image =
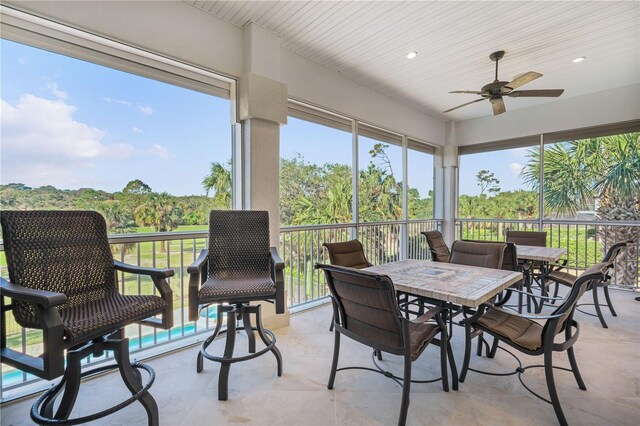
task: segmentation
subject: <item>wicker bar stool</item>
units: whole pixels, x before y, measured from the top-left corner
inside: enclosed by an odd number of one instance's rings
[[[174,275],[173,269],[163,270],[139,267],[114,261],[107,236],[105,220],[99,213],[90,211],[3,211],[0,216],[10,282],[0,278],[0,293],[2,304],[1,362],[48,381],[63,376],[61,381],[38,398],[31,411],[31,419],[38,424],[78,424],[102,418],[139,400],[147,412],[149,425],[159,425],[158,405],[148,391],[156,377],[150,366],[138,363],[131,364],[129,357],[129,341],[124,336],[124,326],[136,323],[164,329],[171,328],[173,321],[172,292],[166,279]],[[79,418],[69,419],[77,397],[82,377],[117,367],[132,396],[124,402],[100,412]],[[44,351],[40,357],[33,357],[7,347],[5,315],[9,311],[13,311],[16,322],[23,327],[43,330]],[[117,271],[149,276],[161,296],[145,295],[123,295],[118,292]],[[113,351],[116,364],[81,372],[81,361],[90,355],[101,356],[106,350]],[[149,374],[147,384],[142,384],[140,368]],[[54,406],[60,395],[60,403],[54,414]],[[10,298],[12,303],[5,306],[4,297]]]
[[[285,312],[283,262],[279,257],[275,247],[269,247],[269,217],[267,211],[219,211],[215,210],[210,212],[209,229],[209,248],[201,252],[198,258],[188,269],[190,275],[189,290],[189,321],[198,321],[200,310],[212,304],[217,304],[217,322],[214,332],[203,342],[197,357],[197,373],[202,372],[204,358],[221,364],[218,387],[218,400],[228,400],[228,380],[231,364],[249,360],[269,352],[273,353],[277,361],[277,375],[282,376],[282,357],[276,343],[274,334],[262,326],[260,305],[249,305],[255,301],[265,301],[275,303],[276,313],[280,314]],[[248,336],[249,355],[233,357],[236,330],[244,330]],[[225,334],[226,342],[223,356],[215,356],[207,352],[207,348],[216,337]],[[256,351],[255,330],[265,345],[263,349]],[[221,331],[223,314],[227,316],[227,329]],[[255,316],[255,326],[251,325],[250,314]],[[243,326],[236,326],[239,320],[243,320]]]

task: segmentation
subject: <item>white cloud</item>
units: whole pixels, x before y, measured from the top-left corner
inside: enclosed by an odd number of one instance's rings
[[[77,121],[72,117],[77,108],[61,100],[54,101],[38,97],[31,94],[23,94],[15,106],[1,99],[2,157],[2,183],[19,182],[31,185],[52,185],[60,187],[68,187],[79,182],[77,171],[94,167],[96,161],[128,159],[133,153],[133,146],[126,144],[106,144],[101,141],[106,134],[101,130]]]
[[[162,146],[158,144],[153,144],[151,148],[148,151],[149,154],[154,155],[162,159],[166,160],[170,158],[171,154],[168,148]]]
[[[103,100],[108,103],[114,103],[130,107],[132,106],[131,102],[125,100],[117,99],[113,99],[109,97],[102,97],[102,101]]]
[[[59,89],[56,82],[48,82],[47,87],[55,97],[61,100],[66,100],[67,98],[67,93],[64,91]]]
[[[28,61],[28,57],[25,55],[23,55],[19,57],[17,61],[18,61],[19,64],[23,65],[27,63]]]
[[[143,115],[148,116],[152,115],[154,111],[152,107],[138,104],[137,107],[138,111],[142,113]]]
[[[142,134],[144,133],[142,129],[135,127],[133,127],[132,130],[133,133],[136,134]]]
[[[508,166],[510,171],[514,174],[516,175],[520,175],[521,172],[524,167],[522,164],[515,162],[514,163],[510,163]]]

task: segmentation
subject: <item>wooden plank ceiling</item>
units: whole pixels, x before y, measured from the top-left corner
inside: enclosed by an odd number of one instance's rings
[[[448,2],[386,1],[372,2],[350,1],[188,1],[189,4],[241,28],[252,22],[282,36],[283,47],[361,84],[413,107],[442,119],[462,120],[492,114],[489,102],[480,102],[445,115],[444,110],[475,99],[475,95],[449,94],[450,90],[476,90],[493,80],[494,64],[487,58],[492,51],[506,50],[505,58],[500,63],[500,79],[510,81],[515,75],[535,70],[545,75],[521,89],[564,88],[562,98],[573,97],[640,82],[640,2],[610,2],[602,1],[580,2]],[[542,98],[506,98],[507,111],[553,101]],[[405,55],[411,51],[418,51],[418,57],[410,61]],[[574,64],[571,60],[585,55],[586,61]]]

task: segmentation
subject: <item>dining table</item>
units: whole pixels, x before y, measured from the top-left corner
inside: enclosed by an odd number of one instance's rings
[[[408,259],[365,268],[366,271],[389,276],[393,282],[396,290],[415,296],[431,299],[436,301],[474,308],[490,300],[504,290],[524,278],[523,274],[519,272],[465,265],[421,260]]]
[[[523,273],[513,271],[431,261],[408,259],[364,268],[365,271],[388,276],[394,284],[396,291],[427,300],[431,303],[445,308],[448,312],[447,316],[450,330],[449,339],[451,338],[453,311],[454,307],[458,306],[465,310],[479,307],[480,305],[493,299],[504,290],[523,279]],[[454,360],[450,359],[451,372],[454,379],[453,389],[457,389],[457,371]]]
[[[568,252],[565,248],[559,248],[535,246],[523,245],[517,245],[517,255],[520,260],[539,261],[545,263],[551,263],[556,262]]]
[[[537,262],[540,270],[539,278],[542,296],[547,296],[546,286],[545,282],[547,276],[550,271],[550,265],[557,262],[563,256],[568,252],[565,248],[522,245],[516,245],[517,255],[519,261],[524,262]],[[533,282],[533,275],[530,271],[525,276],[525,285],[528,292],[531,292],[531,285]],[[540,312],[544,304],[542,299],[538,305],[533,298],[534,308],[536,312]],[[531,312],[531,302],[532,298],[527,296],[527,311]],[[519,310],[522,308],[519,305]]]

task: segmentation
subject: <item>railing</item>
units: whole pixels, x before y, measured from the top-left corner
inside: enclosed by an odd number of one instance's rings
[[[328,289],[324,280],[324,275],[314,268],[315,263],[329,263],[328,255],[322,246],[323,242],[341,242],[357,238],[362,242],[366,258],[373,264],[385,263],[405,258],[428,259],[428,252],[424,238],[420,236],[420,232],[439,228],[442,222],[438,220],[413,220],[407,221],[356,223],[325,225],[285,226],[280,229],[279,253],[285,263],[285,287],[288,293],[289,307],[296,307],[328,296]]]
[[[419,232],[425,230],[437,229],[440,225],[439,220],[416,221],[286,227],[281,228],[279,252],[286,264],[285,279],[288,307],[294,307],[326,297],[328,293],[323,276],[312,267],[317,263],[328,262],[328,257],[321,246],[323,242],[344,241],[357,237],[363,242],[366,254],[372,263],[378,264],[399,259],[405,253],[411,258],[427,259],[428,252]],[[187,321],[188,295],[188,278],[187,268],[207,245],[208,231],[164,233],[114,235],[109,238],[114,258],[126,263],[142,266],[173,269],[176,275],[168,280],[173,291],[174,303],[174,327],[167,331],[144,326],[133,325],[126,328],[126,335],[130,340],[130,349],[132,353],[156,347],[160,350],[172,342],[179,344],[179,340],[195,336],[214,327],[217,321],[215,308],[204,311],[197,322]],[[32,376],[3,364],[1,368],[0,383],[2,401],[20,396],[34,387],[43,387],[47,384]],[[16,323],[11,313],[7,313],[7,345],[13,349],[36,356],[42,352],[42,333],[38,330],[24,329]],[[118,277],[121,293],[131,295],[156,293],[150,278],[132,274],[120,273]],[[0,275],[8,280],[5,255],[0,241]],[[104,361],[105,357],[97,358],[89,357],[86,363],[93,364]]]
[[[625,240],[632,240],[634,244],[629,244],[616,262],[612,279],[614,284],[622,287],[636,288],[640,286],[639,260],[640,250],[640,222],[588,221],[548,220],[544,219],[542,223],[542,231],[547,231],[547,246],[552,247],[561,247],[567,250],[568,267],[576,271],[580,271],[600,261],[610,246],[617,242]],[[540,224],[538,220],[480,219],[456,219],[456,238],[504,241],[506,230],[540,231]]]

